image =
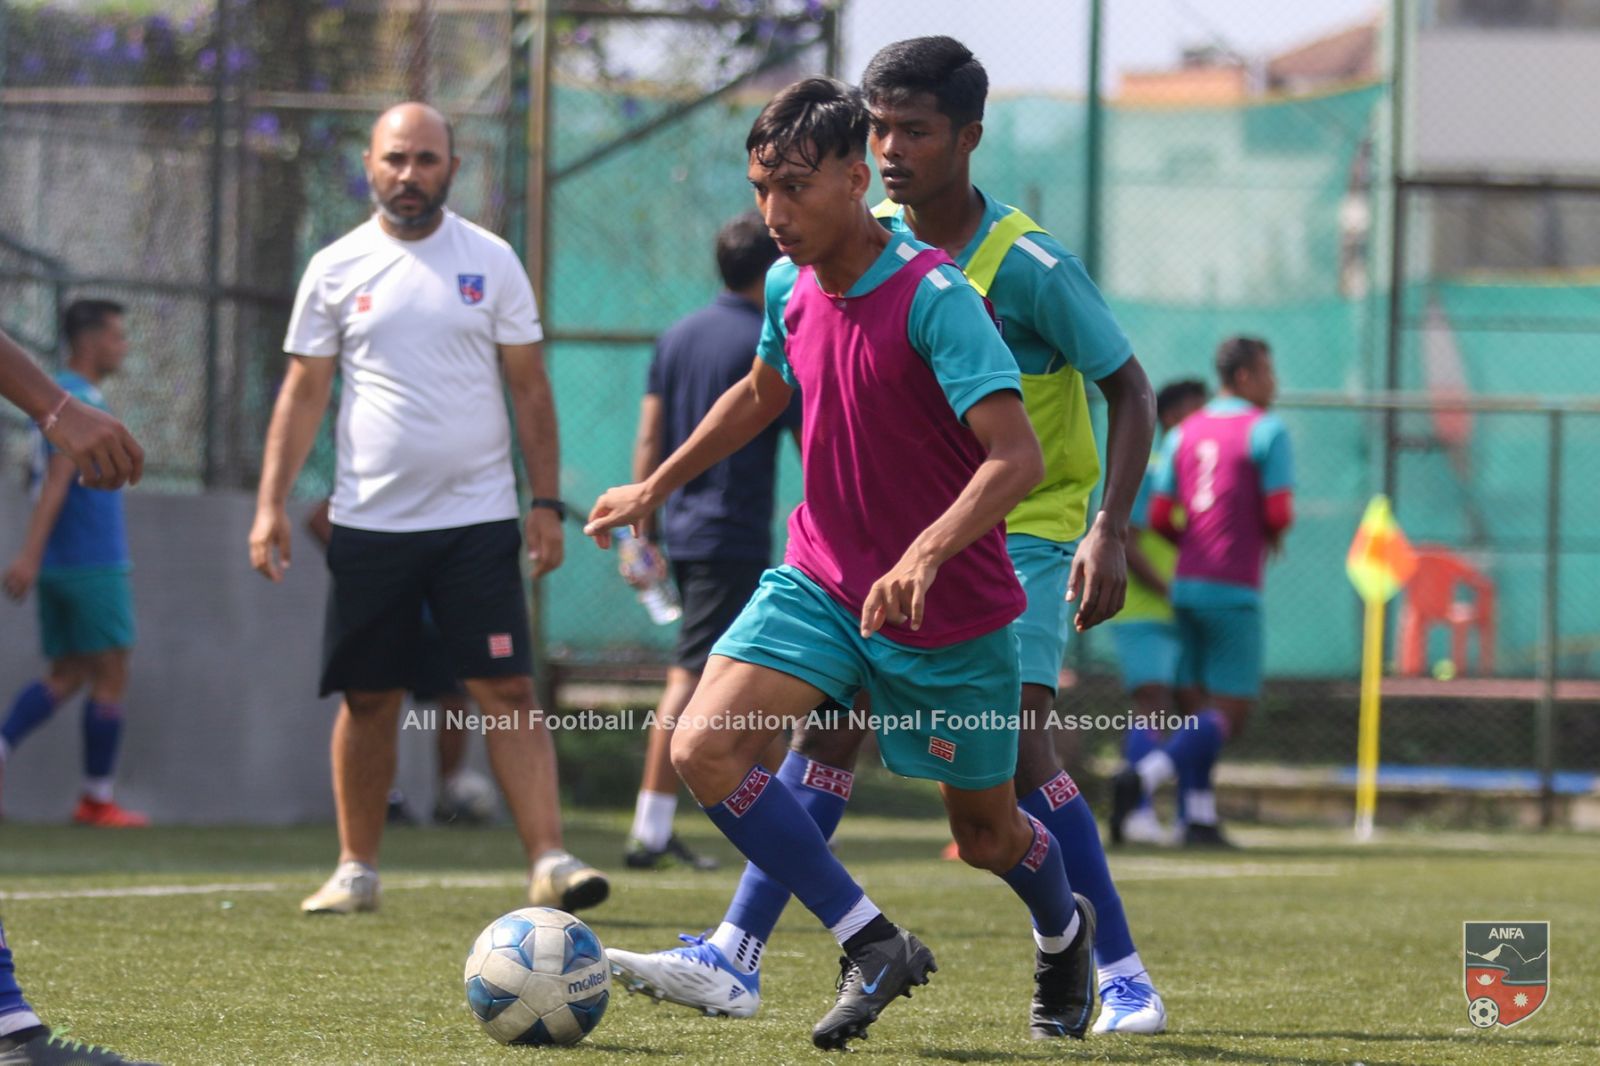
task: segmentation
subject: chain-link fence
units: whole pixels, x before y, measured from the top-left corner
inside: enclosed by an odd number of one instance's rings
[[[457,209],[495,229],[506,229],[521,194],[520,100],[513,94],[518,55],[512,5],[451,3],[301,3],[282,0],[98,4],[13,2],[0,4],[4,62],[0,93],[0,184],[0,324],[49,357],[58,353],[57,316],[67,300],[91,294],[125,302],[133,345],[130,363],[108,392],[147,447],[153,479],[167,488],[242,487],[252,483],[282,357],[279,352],[297,274],[311,252],[365,218],[370,208],[361,157],[376,112],[406,96],[433,99],[457,121],[457,149],[465,161],[452,197]],[[326,480],[326,454],[313,464],[313,479]]]
[[[974,176],[986,190],[1025,209],[1086,259],[1154,381],[1206,375],[1218,339],[1246,331],[1273,344],[1299,460],[1300,522],[1267,585],[1269,695],[1239,754],[1308,762],[1349,761],[1360,621],[1340,563],[1367,495],[1388,488],[1413,539],[1447,546],[1490,578],[1498,595],[1496,676],[1524,688],[1422,679],[1386,719],[1386,755],[1408,762],[1536,766],[1546,737],[1557,766],[1593,766],[1600,743],[1581,703],[1555,701],[1537,730],[1541,672],[1595,677],[1600,625],[1583,595],[1595,563],[1582,478],[1596,418],[1560,402],[1600,390],[1588,349],[1600,323],[1593,279],[1573,272],[1600,262],[1599,167],[1570,152],[1453,163],[1439,146],[1470,144],[1449,74],[1465,60],[1481,83],[1527,67],[1470,60],[1507,42],[1484,2],[1396,6],[1414,20],[1386,26],[1365,2],[997,0],[983,6],[935,0],[406,0],[156,2],[137,7],[5,0],[0,98],[0,324],[48,353],[62,301],[93,292],[129,301],[135,358],[112,391],[170,487],[252,484],[292,288],[308,255],[368,214],[360,154],[375,112],[404,96],[430,98],[455,119],[463,165],[451,203],[523,248],[545,301],[550,360],[563,424],[563,494],[580,507],[625,477],[653,337],[716,292],[711,239],[720,222],[749,206],[740,148],[753,115],[777,87],[810,72],[855,79],[878,47],[909,35],[950,32],[975,48],[993,84]],[[563,663],[661,662],[674,633],[651,625],[605,556],[576,544],[542,596],[548,650]],[[1070,653],[1087,698],[1115,699],[1107,643],[1092,634]],[[1531,27],[1587,49],[1600,33],[1545,4],[1552,21]],[[797,463],[784,455],[778,523],[800,493]],[[1550,462],[1559,450],[1560,520],[1548,526]],[[324,445],[300,489],[320,492],[331,460]],[[1387,389],[1419,397],[1423,410],[1367,402]],[[1595,82],[1600,64],[1565,58],[1561,70]],[[1547,396],[1551,406],[1495,406],[1506,394]],[[1469,43],[1464,57],[1436,48],[1445,32]],[[1436,643],[1425,649],[1426,675],[1452,654]],[[1523,124],[1563,128],[1530,106]]]

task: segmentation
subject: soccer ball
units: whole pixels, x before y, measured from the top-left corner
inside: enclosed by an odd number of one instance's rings
[[[1489,997],[1481,997],[1472,1001],[1469,1007],[1469,1019],[1474,1026],[1480,1028],[1490,1028],[1498,1022],[1499,1011],[1497,1003]]]
[[[593,931],[576,917],[554,908],[530,907],[510,912],[491,923],[477,938],[466,963],[464,975],[468,1007],[491,1037],[504,1044],[571,1045],[581,1040],[600,1022],[609,1001],[610,970],[602,946]]]

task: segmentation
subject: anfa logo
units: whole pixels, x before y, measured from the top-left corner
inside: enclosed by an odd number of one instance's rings
[[[485,276],[481,274],[458,274],[458,288],[462,301],[468,305],[475,305],[481,303],[485,296]]]
[[[1549,981],[1549,923],[1526,921],[1468,922],[1464,922],[1463,958],[1469,1021],[1477,1028],[1508,1027],[1518,1024],[1538,1011],[1546,999]]]

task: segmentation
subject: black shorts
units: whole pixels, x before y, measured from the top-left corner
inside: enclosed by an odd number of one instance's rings
[[[705,561],[673,562],[672,568],[683,611],[678,639],[673,652],[674,665],[693,672],[703,671],[713,645],[732,623],[754,593],[767,566],[764,562],[740,560],[709,560]]]
[[[418,703],[436,702],[442,697],[464,692],[464,687],[456,677],[448,645],[429,612],[424,609],[422,623],[422,647],[417,674],[418,679],[411,691]]]
[[[462,680],[531,674],[528,619],[519,559],[522,542],[517,520],[513,519],[450,529],[400,533],[376,532],[334,526],[326,556],[331,580],[325,627],[320,692],[414,690],[424,683],[423,607],[427,608],[439,632],[451,675]]]

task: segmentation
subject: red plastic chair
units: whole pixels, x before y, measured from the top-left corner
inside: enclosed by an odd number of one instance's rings
[[[1493,674],[1496,639],[1496,587],[1493,581],[1456,553],[1441,545],[1420,545],[1416,547],[1417,569],[1405,586],[1400,618],[1399,676],[1422,676],[1426,670],[1426,648],[1429,629],[1439,623],[1450,628],[1453,663],[1462,676],[1470,672],[1467,668],[1468,635],[1475,629],[1477,634],[1479,675]],[[1463,586],[1474,594],[1471,600],[1457,599],[1457,590]]]

